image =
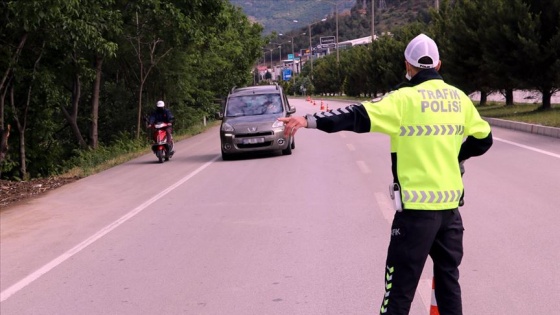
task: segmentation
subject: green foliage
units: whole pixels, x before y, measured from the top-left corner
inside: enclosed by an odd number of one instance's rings
[[[95,170],[101,166],[107,165],[108,161],[119,159],[124,156],[140,152],[145,152],[149,145],[148,139],[135,139],[125,132],[122,132],[114,136],[111,146],[101,146],[94,150],[87,149],[85,150],[77,149],[69,160],[65,162],[61,172],[66,172],[76,168],[80,169],[83,174],[81,175],[89,175],[95,172]]]
[[[334,53],[315,61],[312,74],[308,61],[300,75],[311,79],[309,85],[314,85],[316,93],[323,94],[338,93],[337,85],[342,84],[343,92],[350,96],[376,95],[393,89],[404,77],[404,63],[403,52],[408,42],[416,35],[424,33],[432,37],[438,43],[442,65],[440,72],[446,80],[467,92],[480,91],[485,93],[497,90],[534,89],[542,92],[544,109],[551,109],[550,96],[560,88],[560,0],[548,1],[546,5],[537,0],[442,0],[438,11],[432,8],[424,11],[422,19],[401,27],[391,28],[392,36],[381,36],[371,44],[340,51],[340,64],[336,60]],[[421,1],[396,1],[386,1],[390,7],[386,14],[402,14],[401,7],[418,10]],[[313,28],[313,36],[321,36],[320,32],[332,33],[332,23],[328,21]],[[352,22],[341,19],[342,35],[347,27],[359,28],[360,16],[351,15]]]
[[[472,1],[443,1],[440,13],[434,13],[435,19],[432,28],[440,45],[440,49],[444,63],[444,72],[451,81],[467,91],[511,90],[516,88],[540,90],[543,94],[543,108],[550,108],[550,96],[560,85],[560,0],[548,1],[546,5],[541,1],[531,0],[480,0]]]
[[[0,10],[5,22],[0,27],[0,63],[2,75],[0,87],[2,124],[22,125],[22,132],[13,131],[9,140],[10,150],[2,165],[2,175],[7,178],[19,176],[21,157],[27,162],[24,176],[35,177],[61,173],[75,166],[93,167],[103,161],[144,146],[147,136],[134,141],[137,126],[138,108],[143,113],[149,112],[158,99],[164,99],[176,116],[175,133],[180,135],[213,116],[216,111],[215,99],[220,98],[234,85],[243,85],[253,81],[250,72],[260,54],[262,26],[251,23],[241,11],[225,0],[146,0],[133,2],[120,0],[101,0],[94,3],[86,0],[52,0],[48,1],[4,1],[0,6]],[[98,149],[83,148],[78,139],[92,140],[95,122]],[[98,93],[94,88],[94,81],[99,74],[101,78]],[[20,142],[25,146],[26,156],[19,157]],[[10,96],[13,91],[13,107]],[[143,100],[139,104],[139,92]]]

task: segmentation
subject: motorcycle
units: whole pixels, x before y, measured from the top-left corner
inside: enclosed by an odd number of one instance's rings
[[[173,149],[172,144],[167,144],[167,133],[166,128],[172,124],[170,123],[160,122],[148,126],[153,128],[153,139],[152,150],[158,159],[160,163],[167,161],[173,156]]]

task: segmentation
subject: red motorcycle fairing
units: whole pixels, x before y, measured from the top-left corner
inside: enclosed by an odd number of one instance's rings
[[[160,163],[163,163],[164,159],[166,162],[171,157],[169,145],[167,143],[167,133],[166,128],[171,124],[165,123],[159,123],[151,126],[154,130],[153,131],[153,138],[154,142],[152,145],[152,150],[157,157]]]

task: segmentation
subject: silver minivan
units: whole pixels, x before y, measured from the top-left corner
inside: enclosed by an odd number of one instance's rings
[[[238,88],[233,88],[228,96],[223,111],[220,115],[222,119],[220,132],[222,160],[230,160],[235,154],[260,151],[280,151],[285,155],[290,155],[295,147],[294,136],[284,137],[284,124],[276,119],[280,117],[286,117],[297,111],[290,104],[280,85],[263,85]]]

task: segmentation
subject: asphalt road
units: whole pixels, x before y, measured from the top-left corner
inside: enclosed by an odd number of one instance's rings
[[[261,155],[225,162],[220,157],[218,129],[214,129],[177,143],[175,156],[169,163],[157,164],[154,155],[150,154],[63,187],[0,214],[0,314],[19,314],[158,314],[275,315],[376,314],[383,296],[384,264],[393,213],[387,191],[391,179],[388,137],[380,134],[356,134],[345,132],[329,135],[316,130],[300,130],[296,136],[296,148],[291,156]],[[485,156],[466,161],[466,205],[461,209],[465,226],[465,256],[460,270],[465,314],[556,314],[560,308],[560,210],[560,139],[494,128],[495,145]],[[431,296],[431,265],[428,261],[410,314],[427,315]],[[301,115],[319,109],[302,100],[292,100]],[[344,105],[339,102],[328,102],[331,108]]]

